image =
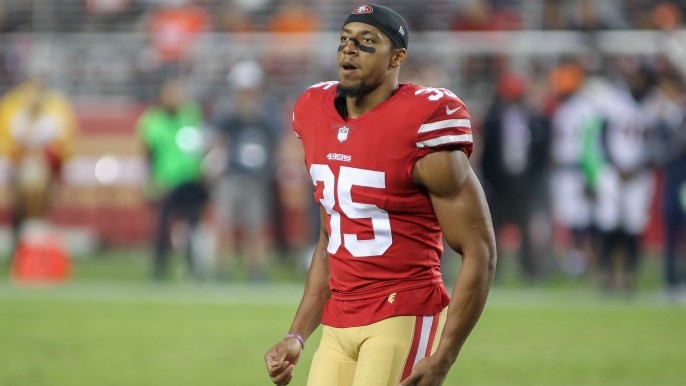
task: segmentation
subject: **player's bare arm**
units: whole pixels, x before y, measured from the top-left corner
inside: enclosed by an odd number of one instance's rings
[[[447,320],[436,353],[418,363],[410,376],[401,383],[404,386],[416,385],[427,386],[442,385],[449,370],[455,361],[465,341],[478,320],[485,305],[495,272],[496,256],[495,239],[489,209],[479,181],[473,171],[465,154],[461,151],[445,152],[430,153],[416,162],[413,172],[413,178],[427,189],[445,238],[450,247],[462,256],[462,266],[456,280],[448,310]]]
[[[328,235],[326,227],[326,214],[323,208],[320,211],[320,222],[322,225],[320,231],[320,237],[312,258],[305,285],[304,294],[289,332],[300,335],[305,341],[309,337],[320,324],[325,305],[331,294],[329,286],[329,271],[327,247],[328,245]]]
[[[293,371],[303,349],[303,344],[320,324],[324,307],[331,294],[329,287],[329,270],[327,249],[328,243],[328,235],[325,225],[325,211],[321,209],[321,226],[320,237],[313,254],[305,285],[304,293],[288,334],[296,334],[303,339],[302,345],[296,337],[287,337],[269,349],[265,356],[265,361],[269,375],[273,383],[280,386],[289,384],[293,377]]]

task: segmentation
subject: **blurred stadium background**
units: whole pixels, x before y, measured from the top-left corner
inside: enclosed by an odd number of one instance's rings
[[[0,109],[0,193],[0,333],[0,385],[94,385],[269,384],[261,363],[263,352],[286,331],[300,295],[314,227],[309,182],[290,134],[291,107],[299,94],[312,83],[336,79],[335,51],[341,20],[362,1],[311,0],[5,0],[0,3],[0,94],[4,97],[28,80],[38,79],[64,97],[75,118],[60,182],[52,194],[49,218],[63,241],[73,269],[66,282],[33,286],[12,278],[12,169],[7,107]],[[490,305],[447,385],[681,385],[686,374],[680,363],[686,355],[686,292],[666,295],[663,281],[664,221],[661,209],[662,169],[655,168],[657,178],[647,227],[641,235],[643,247],[636,294],[610,297],[599,289],[597,264],[591,256],[579,265],[566,259],[573,238],[569,229],[554,220],[545,197],[531,206],[543,211],[538,231],[549,248],[534,278],[522,275],[516,251],[526,231],[506,222],[497,230],[500,249],[499,273]],[[568,62],[579,64],[588,75],[612,83],[621,82],[629,66],[647,62],[658,75],[675,81],[681,108],[685,108],[681,79],[686,72],[686,30],[683,19],[686,3],[639,0],[418,0],[378,1],[406,15],[412,33],[409,60],[401,72],[402,81],[451,89],[470,107],[475,135],[474,168],[482,175],[483,127],[494,101],[513,74],[526,81],[525,99],[544,116],[552,114],[551,74]],[[255,282],[242,262],[228,275],[211,275],[201,282],[186,279],[178,252],[174,256],[174,280],[154,284],[150,279],[155,208],[146,195],[147,169],[145,151],[135,127],[141,114],[155,99],[161,82],[171,76],[182,76],[189,95],[202,105],[208,128],[232,101],[230,75],[235,65],[246,60],[260,64],[268,114],[280,129],[277,162],[272,176],[273,218],[268,227],[270,249],[265,277]],[[227,252],[212,231],[216,217],[213,201],[203,215],[202,255],[211,270]],[[446,282],[451,282],[459,265],[451,255],[446,261]],[[293,384],[304,385],[305,371],[298,371]],[[540,167],[546,174],[550,169],[546,156]],[[314,352],[311,342],[303,368]]]

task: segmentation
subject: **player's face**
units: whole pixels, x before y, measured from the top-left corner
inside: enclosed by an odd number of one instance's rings
[[[388,37],[375,27],[365,23],[353,22],[345,25],[341,31],[338,55],[339,88],[352,91],[352,95],[357,96],[362,95],[371,90],[383,82],[389,68],[389,64],[393,51],[393,45]]]

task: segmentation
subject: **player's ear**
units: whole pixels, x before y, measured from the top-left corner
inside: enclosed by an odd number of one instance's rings
[[[391,68],[395,68],[398,67],[404,63],[407,57],[407,51],[405,48],[401,48],[395,50],[391,57],[390,66]]]

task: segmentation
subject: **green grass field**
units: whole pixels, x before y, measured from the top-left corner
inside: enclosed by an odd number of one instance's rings
[[[5,275],[0,281],[0,386],[81,385],[237,385],[241,386],[270,385],[262,360],[263,353],[286,332],[300,296],[302,285],[299,281],[280,280],[271,285],[229,284],[194,284],[179,280],[157,286],[145,280],[145,259],[94,259],[77,264],[75,278],[69,284],[48,288],[21,288],[9,283]],[[545,284],[532,288],[514,285],[496,285],[486,310],[445,385],[588,385],[654,386],[683,385],[686,374],[683,363],[686,358],[686,306],[662,302],[656,289],[648,289],[631,299],[603,297],[586,285],[559,285]],[[309,342],[305,356],[296,370],[293,385],[305,385],[307,370],[318,339],[318,333]]]

